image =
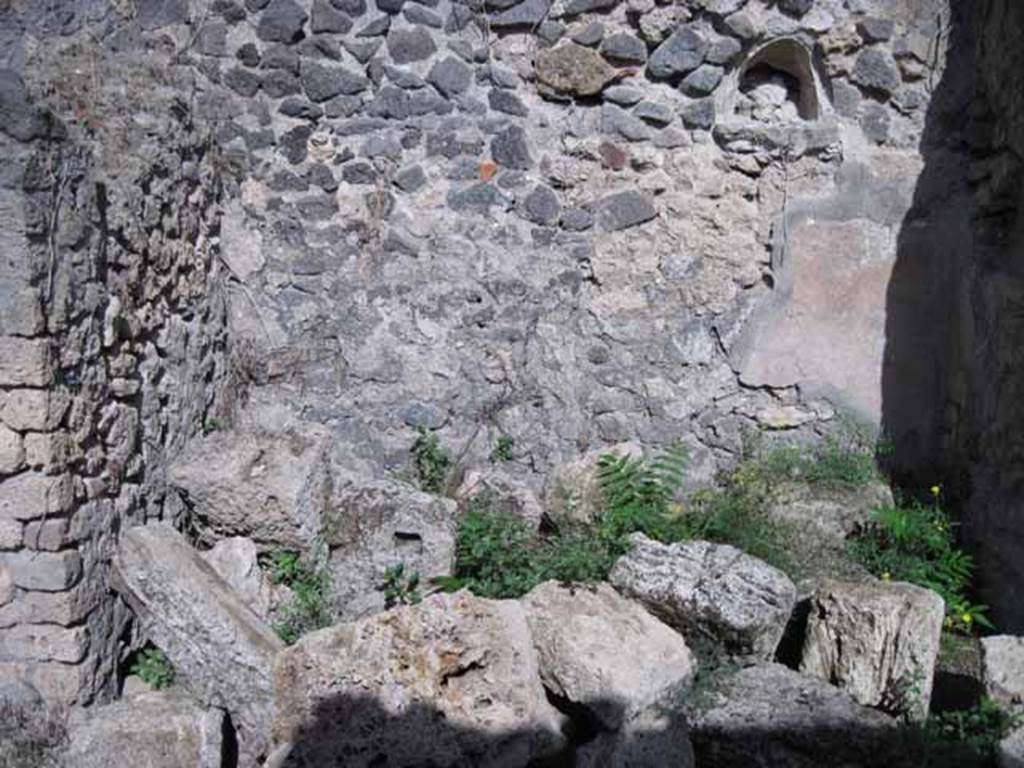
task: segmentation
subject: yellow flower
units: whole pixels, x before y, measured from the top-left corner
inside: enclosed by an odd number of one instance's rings
[[[933,496],[938,496],[941,492],[941,486],[937,485],[933,485],[932,487],[931,485],[930,492],[931,492]]]
[[[947,616],[944,623],[947,628],[952,627],[954,623],[953,617],[949,616]]]
[[[970,625],[973,620],[972,616],[969,612],[965,612],[960,617],[962,621],[965,625]]]
[[[891,581],[891,573],[888,571],[886,571],[881,574],[881,578],[882,580],[887,582]]]

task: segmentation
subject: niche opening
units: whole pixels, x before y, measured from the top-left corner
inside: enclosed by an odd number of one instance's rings
[[[796,40],[780,39],[769,43],[753,53],[741,69],[739,76],[736,113],[751,119],[767,122],[789,122],[795,120],[815,121],[820,117],[820,104],[810,51]]]

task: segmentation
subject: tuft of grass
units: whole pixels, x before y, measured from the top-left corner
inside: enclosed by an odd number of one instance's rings
[[[303,634],[331,625],[333,618],[329,609],[328,600],[331,586],[329,573],[324,566],[294,551],[277,551],[260,560],[274,583],[286,586],[291,590],[292,596],[281,612],[282,616],[274,625],[275,631],[286,644],[293,645]]]
[[[513,457],[514,438],[506,434],[502,433],[498,437],[492,450],[489,457],[491,463],[498,463],[511,461]]]
[[[134,662],[129,666],[129,671],[140,678],[148,685],[155,690],[160,690],[171,686],[175,682],[176,676],[173,666],[163,651],[153,646],[149,646],[139,651]]]

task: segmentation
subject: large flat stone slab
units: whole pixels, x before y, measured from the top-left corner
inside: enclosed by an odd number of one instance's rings
[[[264,753],[272,714],[272,661],[284,646],[272,630],[186,541],[183,536],[167,524],[134,527],[123,532],[113,564],[112,583],[133,610],[145,635],[166,654],[185,686],[203,704],[227,709],[237,730],[241,755],[253,760]]]

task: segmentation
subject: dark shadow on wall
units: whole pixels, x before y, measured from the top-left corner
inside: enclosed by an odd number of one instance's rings
[[[980,600],[991,605],[1000,631],[1024,630],[1024,603],[1015,597],[1024,583],[1024,368],[1020,364],[1024,344],[1024,288],[1019,230],[1022,176],[1018,157],[1007,163],[998,127],[1006,99],[994,114],[986,87],[994,82],[987,69],[1007,51],[986,51],[981,38],[992,33],[991,15],[998,6],[1004,8],[995,33],[1005,45],[1024,47],[1024,17],[1018,0],[981,0],[951,4],[947,66],[935,86],[927,114],[921,149],[924,161],[911,208],[899,230],[896,262],[887,293],[886,343],[883,367],[883,430],[892,448],[889,459],[896,483],[911,491],[941,483],[945,500],[961,516],[965,541],[979,564]],[[995,87],[1022,90],[1021,82],[995,78]],[[1020,108],[1019,96],[1012,97],[1009,106]]]
[[[899,228],[896,259],[886,296],[886,337],[882,376],[882,427],[887,445],[887,459],[899,484],[907,488],[928,487],[947,479],[952,467],[952,438],[956,418],[952,385],[956,364],[957,272],[971,248],[971,193],[967,184],[969,108],[975,96],[972,14],[963,3],[954,9],[949,32],[948,64],[934,89],[927,113],[920,149],[925,162],[915,188],[912,205]]]
[[[564,745],[559,748],[557,735],[546,729],[488,732],[457,725],[431,705],[417,704],[396,715],[383,710],[372,696],[338,695],[322,702],[295,735],[292,750],[280,765],[284,768],[514,768],[690,768],[820,768],[825,765],[840,765],[850,768],[987,768],[991,762],[947,742],[927,742],[918,730],[896,724],[880,728],[878,721],[855,722],[845,717],[814,716],[813,723],[785,718],[768,727],[746,722],[694,727],[688,743],[686,718],[681,714],[662,720],[659,727],[632,729],[628,736],[605,731],[582,707],[555,702],[567,714]],[[547,754],[528,763],[528,754]],[[609,706],[605,701],[590,706]]]

